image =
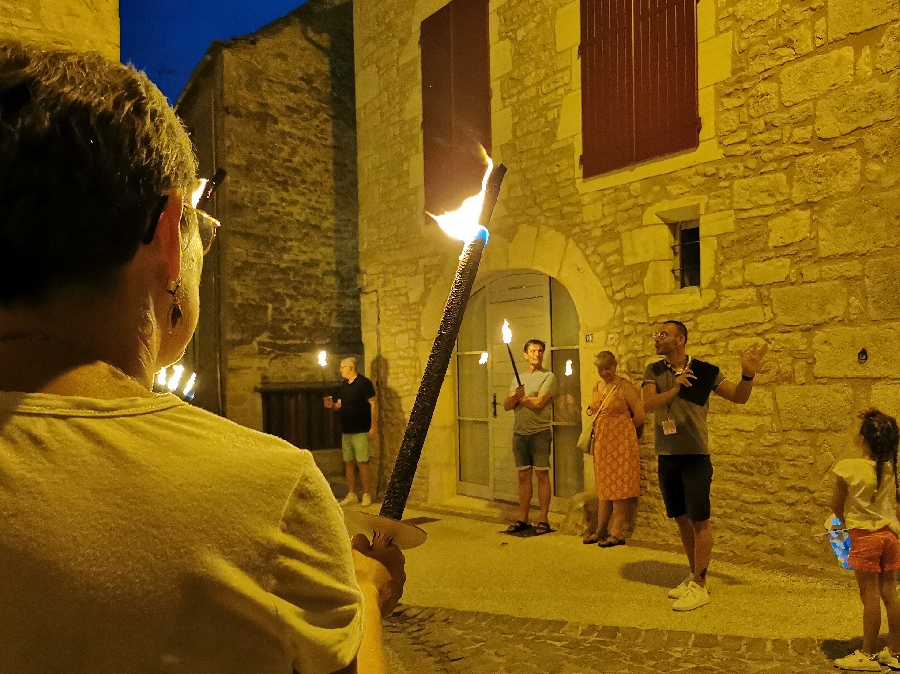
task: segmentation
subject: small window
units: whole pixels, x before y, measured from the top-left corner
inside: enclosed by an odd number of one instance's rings
[[[675,265],[673,273],[679,281],[681,288],[700,286],[700,230],[698,221],[675,223],[672,227],[675,243],[672,247],[675,255]]]

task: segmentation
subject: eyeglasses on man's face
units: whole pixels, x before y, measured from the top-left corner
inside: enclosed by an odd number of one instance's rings
[[[218,169],[212,179],[201,179],[197,187],[192,194],[190,200],[184,200],[181,217],[181,227],[186,231],[190,231],[195,222],[202,247],[203,255],[208,254],[221,223],[204,211],[205,208],[216,189],[225,177],[227,172],[223,169]],[[164,196],[156,210],[145,235],[143,242],[147,244],[151,242],[155,233],[159,217],[164,209],[167,202],[168,197]]]
[[[184,201],[182,215],[182,226],[186,231],[190,231],[192,224],[196,223],[198,232],[202,245],[203,255],[207,254],[210,250],[220,224],[218,220],[212,217],[198,206],[202,198],[204,205],[208,202],[210,194],[215,188],[214,184],[211,189],[208,188],[210,181],[202,179],[199,186],[192,195],[190,202]]]
[[[658,331],[652,333],[651,336],[654,339],[665,339],[669,337],[671,335],[665,331]]]

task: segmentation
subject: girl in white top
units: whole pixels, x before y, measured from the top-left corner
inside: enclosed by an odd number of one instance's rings
[[[897,571],[900,567],[900,525],[897,518],[898,496],[897,460],[898,452],[898,426],[895,419],[874,409],[869,409],[860,413],[861,425],[857,442],[862,451],[863,457],[840,460],[833,468],[836,480],[832,501],[834,512],[849,530],[851,545],[849,562],[855,572],[863,607],[863,648],[834,662],[838,668],[858,671],[881,671],[881,665],[900,671],[900,661],[895,656],[900,650],[900,603],[896,594]],[[875,654],[881,623],[881,602],[887,610],[890,646]]]

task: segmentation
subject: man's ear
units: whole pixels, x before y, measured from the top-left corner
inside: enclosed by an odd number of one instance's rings
[[[166,205],[159,218],[154,239],[158,244],[166,262],[168,280],[173,283],[181,277],[181,239],[180,224],[183,205],[183,198],[178,192],[173,190],[169,193]]]

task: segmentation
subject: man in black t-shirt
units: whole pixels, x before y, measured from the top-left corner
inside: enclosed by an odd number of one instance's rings
[[[372,381],[357,372],[356,359],[351,357],[341,360],[340,371],[344,379],[336,401],[331,396],[325,397],[325,407],[338,412],[342,431],[342,449],[345,465],[348,495],[339,503],[344,506],[360,503],[356,493],[356,469],[358,465],[363,491],[362,506],[371,506],[369,456],[369,440],[376,438],[378,413],[376,393]]]

